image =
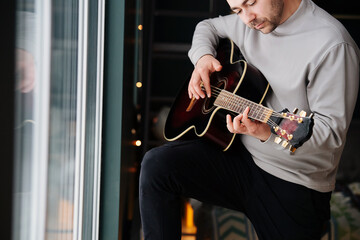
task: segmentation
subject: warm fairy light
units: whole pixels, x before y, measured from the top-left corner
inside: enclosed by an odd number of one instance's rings
[[[142,82],[137,82],[136,85],[137,88],[141,88],[142,86]]]
[[[138,25],[138,30],[141,30],[139,31],[143,30],[143,25],[139,24],[141,25]]]
[[[142,142],[140,140],[136,140],[135,143],[135,145],[139,147],[140,145],[141,147]]]

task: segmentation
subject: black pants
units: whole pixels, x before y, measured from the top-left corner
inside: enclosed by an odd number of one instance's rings
[[[224,152],[208,143],[203,138],[191,141],[182,141],[172,142],[147,152],[142,161],[140,177],[140,210],[144,235],[146,240],[177,240],[181,238],[181,196],[198,199],[203,202],[227,208],[244,212],[252,222],[260,239],[278,240],[283,239],[320,239],[324,224],[330,218],[330,208],[329,204],[331,193],[321,193],[307,188],[303,186],[282,180],[267,173],[256,166],[250,155],[240,142],[235,142],[228,151]]]

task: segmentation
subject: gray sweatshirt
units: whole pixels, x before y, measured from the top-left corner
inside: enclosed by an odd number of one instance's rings
[[[189,55],[194,65],[202,55],[209,54],[216,56],[215,48],[220,38],[229,38],[239,47],[246,60],[261,71],[270,84],[272,90],[267,97],[265,105],[277,111],[287,108],[291,109],[298,108],[314,114],[313,136],[292,154],[274,141],[274,134],[264,143],[253,137],[242,134],[241,140],[250,153],[258,166],[269,173],[287,181],[293,182],[321,192],[326,192],[334,190],[337,169],[356,102],[359,82],[359,61],[360,53],[358,47],[344,27],[334,18],[316,5],[310,0],[303,0],[295,13],[271,33],[265,34],[247,27],[236,14],[210,19],[201,22],[197,25]]]

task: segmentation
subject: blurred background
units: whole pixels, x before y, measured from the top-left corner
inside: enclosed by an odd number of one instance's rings
[[[0,24],[3,30],[0,65],[4,78],[1,82],[1,122],[3,163],[0,174],[3,190],[1,196],[1,239],[23,240],[60,239],[111,239],[142,240],[138,203],[138,175],[142,157],[146,151],[165,142],[162,132],[167,114],[177,93],[194,68],[187,56],[195,26],[200,20],[230,13],[226,0],[169,1],[164,0],[15,0],[4,3]],[[360,113],[358,101],[338,177],[338,181],[345,184],[360,181]],[[183,239],[216,239],[208,235],[210,219],[206,210],[212,207],[184,198],[183,213]],[[355,0],[346,3],[332,0],[314,1],[342,22],[360,46],[360,14]]]

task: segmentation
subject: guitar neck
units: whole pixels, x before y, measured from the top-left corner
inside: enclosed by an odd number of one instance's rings
[[[260,121],[264,123],[267,123],[273,112],[273,110],[256,103],[253,102],[235,94],[225,90],[221,90],[216,99],[214,103],[215,106],[221,107],[228,110],[239,114],[243,112],[247,106],[251,109],[248,115],[249,118]]]

